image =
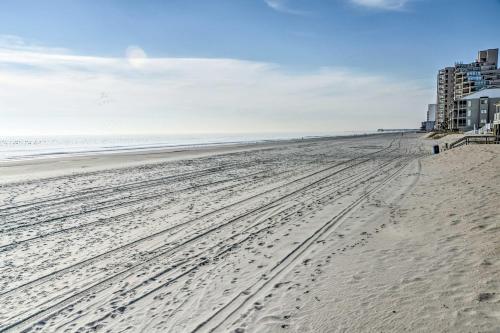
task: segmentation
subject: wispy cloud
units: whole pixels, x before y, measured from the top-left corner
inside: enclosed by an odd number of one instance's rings
[[[300,73],[292,73],[278,64],[230,59],[184,58],[150,58],[139,46],[129,47],[122,58],[99,57],[21,49],[4,45],[0,49],[0,134],[45,133],[105,133],[150,132],[176,133],[187,132],[232,132],[293,131],[326,132],[383,127],[414,127],[421,117],[420,106],[431,97],[433,92],[417,82],[398,80],[386,76],[365,74],[344,68],[323,68]]]
[[[271,8],[279,12],[296,15],[308,15],[309,13],[310,12],[295,9],[291,8],[288,4],[289,0],[264,0],[265,3]]]
[[[356,5],[361,6],[367,8],[385,10],[403,10],[410,0],[350,0],[350,2]]]
[[[68,51],[67,49],[61,48],[50,47],[39,45],[35,43],[29,42],[22,38],[18,36],[12,35],[0,35],[0,48],[7,49],[39,52],[50,53],[67,53]]]

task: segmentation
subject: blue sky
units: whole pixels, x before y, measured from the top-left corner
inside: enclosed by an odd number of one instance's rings
[[[4,90],[0,104],[3,120],[0,129],[10,134],[39,133],[86,133],[91,123],[96,133],[135,132],[167,132],[292,131],[316,132],[363,129],[371,127],[415,127],[425,113],[426,103],[432,102],[436,69],[460,61],[472,61],[478,49],[500,47],[498,20],[500,0],[174,0],[167,1],[87,0],[30,1],[22,0],[3,0],[0,4],[0,87]],[[359,95],[368,95],[363,101],[370,104],[370,110],[356,105]],[[78,77],[81,83],[63,82],[70,77]],[[27,94],[34,96],[33,105],[24,101]],[[378,121],[365,121],[366,115],[374,115]],[[110,95],[105,106],[99,100]],[[59,90],[72,85],[65,94]],[[193,67],[189,59],[198,59]]]

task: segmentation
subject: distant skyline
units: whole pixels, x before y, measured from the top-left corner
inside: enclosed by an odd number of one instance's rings
[[[3,0],[0,4],[0,135],[53,134],[144,134],[268,132],[329,132],[376,129],[380,127],[415,128],[424,120],[427,104],[434,102],[436,70],[457,61],[469,62],[475,59],[477,50],[500,47],[497,18],[500,8],[499,0],[458,1],[446,0],[231,0],[209,1],[181,0],[159,1],[93,0],[51,1]]]

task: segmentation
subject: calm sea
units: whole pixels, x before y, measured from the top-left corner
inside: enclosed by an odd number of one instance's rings
[[[154,135],[148,136],[144,135],[82,136],[0,136],[0,161],[7,161],[27,159],[48,158],[63,156],[86,155],[108,153],[115,153],[129,151],[135,151],[147,149],[158,149],[179,146],[191,146],[218,145],[236,143],[248,143],[272,140],[281,140],[319,136],[340,136],[367,133],[355,132],[343,132],[339,133],[313,133],[264,134],[226,135],[215,134],[179,135]]]

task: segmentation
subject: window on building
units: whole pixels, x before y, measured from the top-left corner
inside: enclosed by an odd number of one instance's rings
[[[467,117],[471,117],[471,110],[467,110]]]
[[[472,106],[472,102],[473,101],[469,100],[468,99],[467,104],[470,108]]]
[[[486,99],[482,99],[481,102],[482,106],[483,105],[487,104],[488,100]]]

